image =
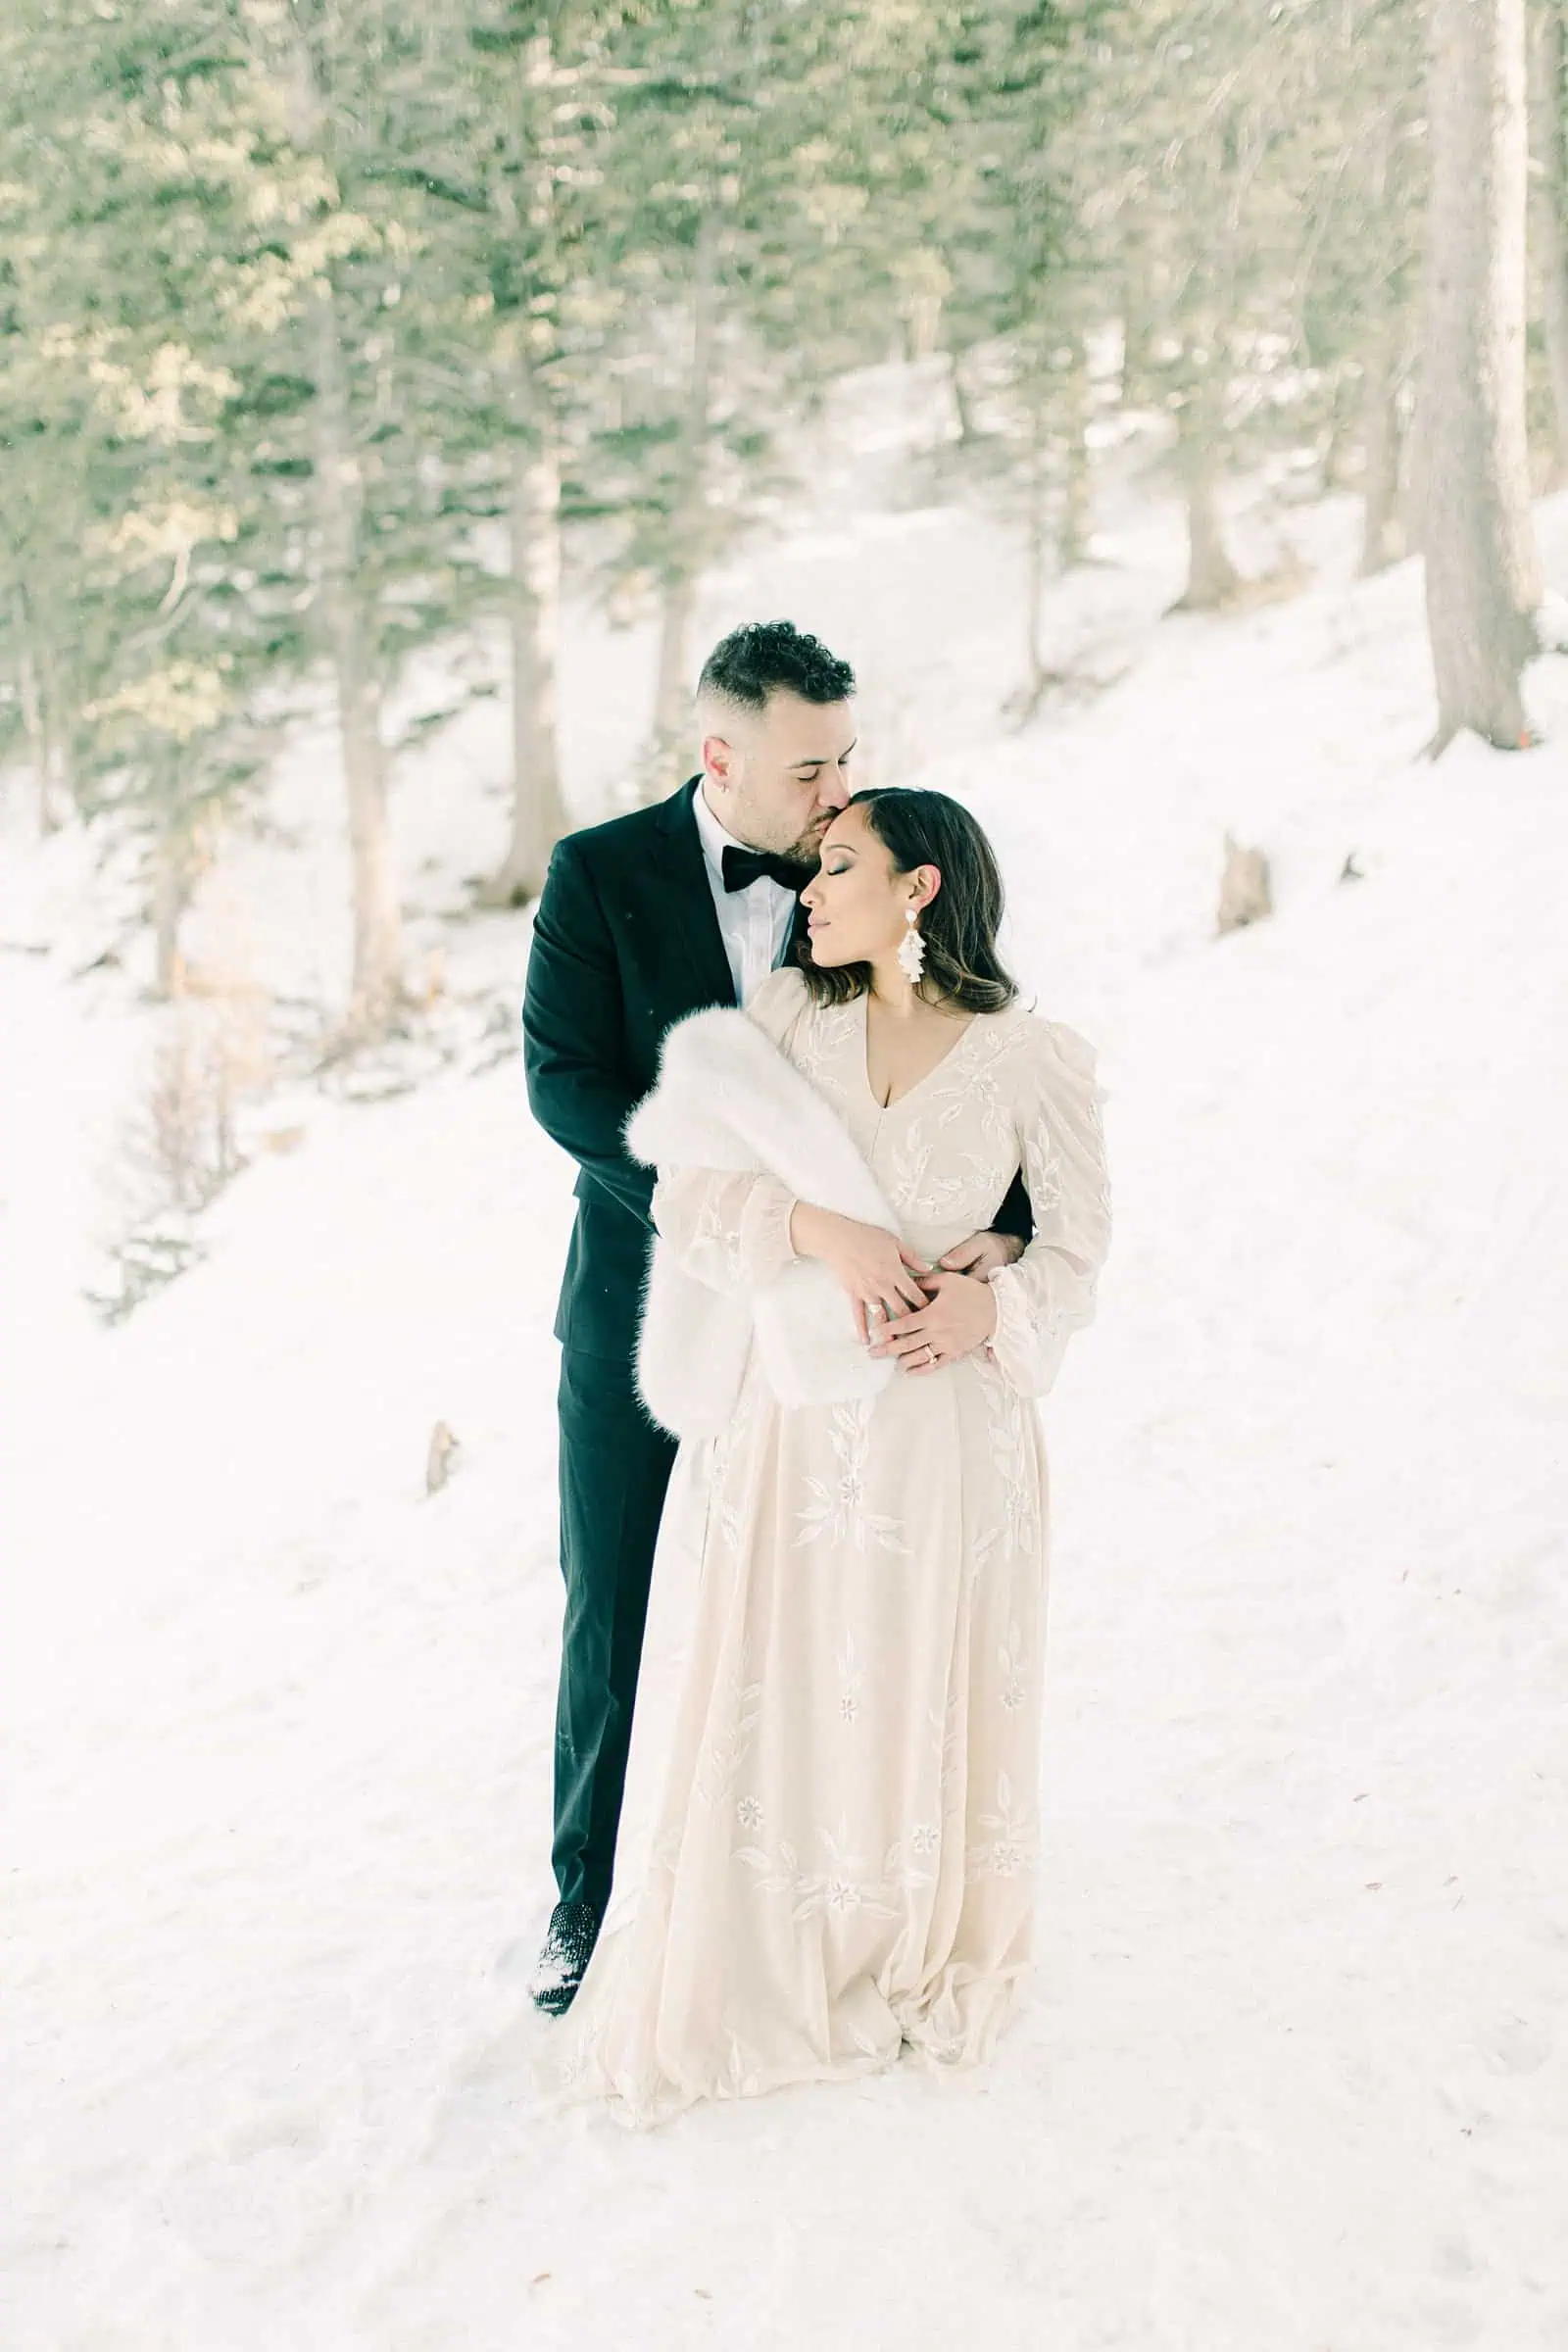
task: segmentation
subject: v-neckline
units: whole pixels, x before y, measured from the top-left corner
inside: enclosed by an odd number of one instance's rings
[[[953,1044],[923,1075],[901,1094],[885,1104],[879,1101],[869,1076],[868,1057],[869,1041],[868,1020],[870,996],[867,990],[858,1000],[860,1008],[859,1029],[859,1066],[862,1084],[870,1102],[880,1115],[886,1115],[906,1104],[944,1070],[964,1046],[981,1015],[971,1014]]]

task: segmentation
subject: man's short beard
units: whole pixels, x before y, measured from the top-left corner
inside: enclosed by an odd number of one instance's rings
[[[820,863],[822,839],[832,820],[831,815],[816,821],[808,832],[787,848],[777,853],[784,861],[801,866],[804,873],[814,872]]]

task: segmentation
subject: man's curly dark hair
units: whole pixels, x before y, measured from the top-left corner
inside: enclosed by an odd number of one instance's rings
[[[854,669],[816,639],[786,620],[746,623],[726,635],[708,657],[699,679],[698,694],[712,693],[751,710],[762,710],[773,693],[785,690],[811,704],[824,705],[840,701],[855,693]]]

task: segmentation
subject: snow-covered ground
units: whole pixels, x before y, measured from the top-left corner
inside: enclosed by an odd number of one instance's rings
[[[1127,670],[1102,696],[1010,733],[997,714],[1017,680],[1018,550],[981,506],[896,501],[900,442],[872,386],[781,543],[752,549],[712,585],[701,628],[788,612],[858,662],[868,771],[961,790],[994,829],[1011,882],[1013,951],[1044,1006],[1101,1044],[1118,1225],[1101,1311],[1048,1407],[1056,1516],[1045,1769],[1045,1955],[1032,2002],[985,2079],[940,2086],[915,2071],[695,2113],[657,2134],[534,2111],[525,1977],[548,1907],[549,1752],[561,1598],[553,1528],[553,1296],[569,1215],[568,1165],[529,1124],[515,1059],[364,1108],[295,1092],[296,1150],[261,1155],[207,1218],[208,1261],[110,1332],[81,1306],[100,1180],[151,1021],[122,971],[88,972],[105,919],[78,842],[30,851],[20,790],[2,812],[0,1085],[4,1097],[6,1882],[0,2338],[7,2352],[514,2352],[514,2347],[1060,2347],[1062,2352],[1561,2352],[1568,2343],[1568,1808],[1565,1418],[1568,669],[1544,662],[1531,683],[1549,748],[1507,759],[1460,744],[1435,771],[1413,758],[1431,721],[1416,575],[1350,582],[1354,514],[1342,503],[1289,514],[1315,584],[1240,619],[1158,621],[1181,572],[1173,514],[1135,474],[1106,488],[1102,561],[1060,592],[1056,646]],[[501,712],[483,702],[409,766],[399,803],[416,952],[444,941],[453,987],[520,986],[526,920],[449,913],[500,846]],[[327,846],[237,852],[203,918],[275,984],[328,990],[342,962],[337,866]],[[603,808],[646,710],[650,645],[579,613],[568,640],[567,751],[578,807]],[[1211,927],[1226,826],[1272,858],[1276,918],[1217,943]],[[302,744],[277,802],[309,846],[333,815],[320,749]],[[424,1496],[424,1447],[439,1416],[463,1444],[451,1485]],[[1568,509],[1540,512],[1548,574],[1568,580]]]

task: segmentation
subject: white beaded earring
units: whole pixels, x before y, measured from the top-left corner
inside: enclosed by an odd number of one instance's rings
[[[917,925],[916,910],[912,907],[906,907],[906,932],[897,951],[897,960],[911,985],[918,985],[923,969],[925,958],[925,943]]]

